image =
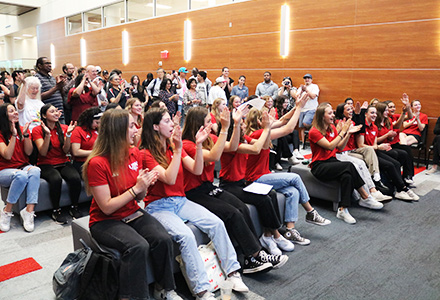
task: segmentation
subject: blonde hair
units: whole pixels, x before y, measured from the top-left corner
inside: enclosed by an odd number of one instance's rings
[[[125,109],[131,113],[131,110],[136,101],[139,101],[142,105],[142,102],[137,98],[129,98],[126,103]],[[143,113],[141,113],[137,118],[137,122],[136,122],[139,127],[142,127],[143,119]]]
[[[224,100],[225,99],[219,98],[218,98],[214,100],[211,108],[211,112],[214,116],[218,124],[218,120],[220,120],[220,114],[219,107]]]
[[[259,121],[260,121],[262,116],[262,112],[256,108],[252,108],[249,112],[246,118],[246,129],[245,134],[248,135],[249,135],[255,131],[259,130],[261,127]]]

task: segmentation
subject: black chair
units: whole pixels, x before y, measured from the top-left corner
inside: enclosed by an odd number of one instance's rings
[[[425,126],[425,127],[421,133],[421,140],[419,143],[413,144],[412,143],[411,148],[418,151],[417,166],[418,169],[419,167],[421,158],[421,154],[423,151],[424,155],[424,161],[426,162],[428,156],[427,155],[426,143],[428,128],[429,127],[427,123]]]

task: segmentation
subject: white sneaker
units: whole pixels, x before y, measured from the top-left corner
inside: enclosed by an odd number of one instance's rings
[[[383,204],[377,201],[371,196],[367,197],[369,198],[359,200],[359,205],[367,208],[374,209],[381,209],[383,208]]]
[[[159,290],[154,289],[154,293],[153,295],[155,300],[184,300],[173,290],[167,291],[163,290],[165,289]],[[208,294],[208,292],[204,294]]]
[[[214,294],[209,292],[206,292],[203,296],[199,297],[198,295],[196,298],[196,300],[216,300],[216,298]]]
[[[277,247],[283,251],[290,252],[294,250],[294,244],[281,235],[280,236],[280,237],[275,239],[274,237],[273,239],[275,243],[276,243]]]
[[[23,225],[24,229],[28,232],[30,232],[34,231],[34,219],[35,215],[34,212],[28,212],[25,207],[20,211],[20,215]]]
[[[413,201],[417,201],[421,198],[419,196],[414,193],[411,189],[408,189],[408,191],[406,193],[411,197]]]
[[[337,218],[341,219],[347,223],[350,224],[355,224],[356,222],[356,221],[350,214],[347,208],[343,208],[345,209],[338,209],[336,216]]]
[[[414,185],[414,183],[413,179],[409,178],[405,178],[404,180],[406,184],[410,185]]]
[[[293,153],[293,154],[296,158],[300,160],[304,160],[306,158],[296,149]]]
[[[260,238],[259,240],[261,245],[268,250],[269,253],[275,255],[282,255],[282,253],[280,249],[279,249],[272,236],[268,237],[264,236],[264,233]]]
[[[395,193],[394,198],[407,201],[411,201],[414,199],[407,193],[408,192],[403,191]]]
[[[296,156],[291,156],[288,160],[288,161],[291,165],[295,165],[300,163],[300,160],[295,157]]]
[[[232,289],[237,292],[244,293],[250,292],[249,291],[249,289],[244,283],[239,272],[234,272],[233,275],[230,276],[226,279],[230,282],[234,284],[233,285]]]
[[[283,167],[278,163],[275,164],[275,169],[281,171],[283,170]]]
[[[373,198],[377,201],[382,201],[391,200],[392,198],[393,197],[382,194],[380,191],[377,191],[372,193],[371,192],[371,196],[373,196]]]
[[[0,231],[6,232],[10,230],[10,224],[11,218],[13,215],[13,213],[11,212],[6,212],[2,209],[0,212]]]

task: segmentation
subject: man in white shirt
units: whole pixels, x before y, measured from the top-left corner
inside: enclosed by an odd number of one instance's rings
[[[151,81],[147,87],[147,92],[150,97],[155,96],[157,97],[159,95],[161,83],[164,78],[165,74],[164,69],[160,68],[157,71],[157,78]]]
[[[299,118],[298,125],[300,129],[300,138],[304,144],[304,130],[310,129],[316,110],[318,106],[318,97],[320,91],[318,85],[312,83],[313,81],[311,74],[307,73],[303,77],[305,84],[300,86],[297,91],[297,99],[301,99],[301,96],[306,92],[308,96],[308,101],[301,110],[300,116]]]

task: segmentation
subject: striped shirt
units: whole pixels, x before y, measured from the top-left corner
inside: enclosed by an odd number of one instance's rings
[[[51,104],[57,108],[61,113],[61,115],[60,119],[64,121],[63,100],[62,96],[59,90],[58,90],[48,98],[41,101],[46,104]],[[47,75],[47,76],[40,73],[37,73],[35,76],[40,80],[41,86],[41,93],[47,92],[49,90],[56,85],[56,79],[52,76]]]

